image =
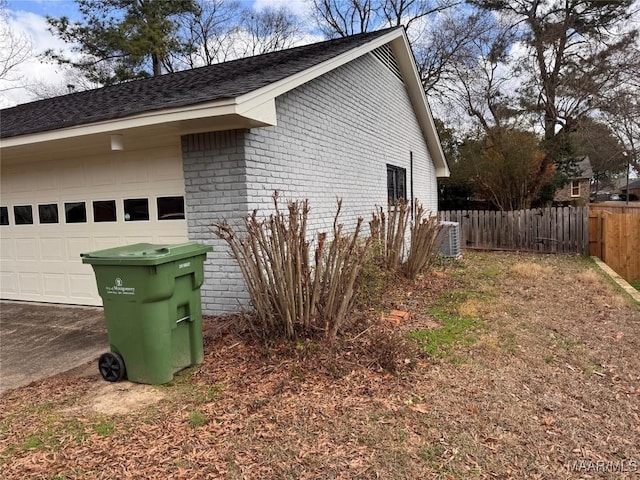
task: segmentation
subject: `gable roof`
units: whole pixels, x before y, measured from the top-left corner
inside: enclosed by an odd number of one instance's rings
[[[66,95],[19,105],[0,111],[0,148],[5,149],[25,145],[102,133],[119,133],[131,128],[156,125],[181,124],[196,129],[195,119],[217,119],[232,128],[277,125],[274,98],[387,43],[393,50],[406,87],[433,159],[438,176],[448,176],[449,172],[404,28],[396,27],[317,43],[213,65]]]
[[[388,29],[313,44],[193,69],[118,84],[97,89],[79,92],[19,105],[1,111],[0,138],[5,138],[124,117],[134,114],[175,107],[198,104],[215,100],[235,98],[303,71],[387,33]]]

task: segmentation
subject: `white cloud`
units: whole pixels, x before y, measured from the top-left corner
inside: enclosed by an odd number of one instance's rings
[[[31,39],[33,47],[33,57],[17,67],[14,76],[21,79],[10,83],[0,80],[0,107],[4,108],[33,100],[32,96],[25,87],[38,82],[53,84],[64,82],[64,68],[52,63],[40,60],[38,56],[48,49],[61,50],[72,56],[69,46],[49,32],[45,17],[27,11],[10,11],[7,20],[8,26],[18,34],[24,34]]]

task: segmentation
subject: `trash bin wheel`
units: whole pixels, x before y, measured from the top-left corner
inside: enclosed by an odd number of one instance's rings
[[[99,370],[104,380],[111,382],[116,382],[124,378],[125,374],[125,364],[120,354],[112,352],[102,353],[99,359],[98,364]]]

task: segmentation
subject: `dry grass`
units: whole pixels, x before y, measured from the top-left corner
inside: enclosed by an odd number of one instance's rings
[[[539,279],[552,273],[553,269],[550,267],[531,262],[519,262],[514,264],[511,268],[511,272],[520,277],[530,279]]]
[[[179,375],[172,384],[155,388],[165,396],[157,404],[126,414],[105,415],[91,410],[89,401],[104,384],[97,374],[55,377],[2,395],[0,415],[0,476],[5,479],[219,478],[338,479],[378,478],[509,479],[637,478],[640,467],[640,311],[593,270],[588,261],[573,257],[467,253],[462,261],[438,267],[434,275],[422,277],[413,283],[398,276],[354,315],[358,328],[346,333],[331,350],[310,340],[266,346],[255,343],[233,322],[208,319],[205,335],[205,362]],[[408,311],[412,316],[395,328],[380,322],[380,314],[393,309]],[[436,355],[422,354],[406,334],[418,331],[435,344]],[[116,396],[124,384],[110,386]],[[455,338],[449,345],[445,325]],[[584,468],[573,472],[567,465]]]

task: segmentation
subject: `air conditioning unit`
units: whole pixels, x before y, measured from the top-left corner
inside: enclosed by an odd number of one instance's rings
[[[440,251],[444,257],[451,258],[457,258],[461,257],[460,236],[460,224],[457,222],[445,221],[441,221],[442,228],[438,236],[438,240],[440,247]]]

